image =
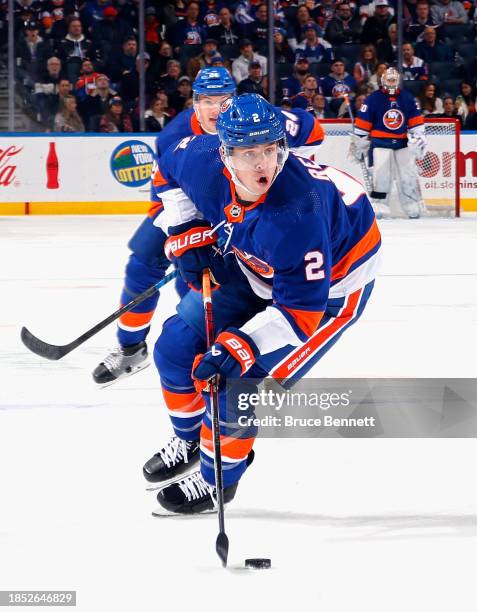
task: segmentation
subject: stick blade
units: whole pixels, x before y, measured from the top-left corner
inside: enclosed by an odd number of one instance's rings
[[[68,353],[69,349],[68,345],[64,346],[51,345],[41,340],[31,333],[26,327],[22,327],[21,334],[21,339],[24,345],[32,352],[43,358],[51,360],[58,360]]]
[[[227,562],[229,546],[229,541],[227,536],[225,532],[221,531],[217,536],[216,545],[216,552],[221,560],[223,568],[227,567]]]

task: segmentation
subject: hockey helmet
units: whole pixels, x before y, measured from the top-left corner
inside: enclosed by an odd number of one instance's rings
[[[227,70],[223,67],[215,66],[217,67],[205,67],[199,72],[192,86],[194,96],[203,95],[213,96],[234,95],[237,86]]]

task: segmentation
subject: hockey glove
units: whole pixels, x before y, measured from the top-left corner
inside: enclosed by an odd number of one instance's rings
[[[362,158],[366,156],[368,152],[370,145],[370,141],[366,136],[361,137],[354,134],[351,137],[351,141],[348,155],[349,159],[353,159],[360,162]]]
[[[410,143],[412,147],[415,157],[420,160],[425,156],[427,149],[427,141],[425,135],[421,134],[416,134],[411,140],[410,138]]]
[[[202,273],[204,269],[209,269],[215,283],[220,285],[227,282],[227,278],[223,258],[219,250],[216,246],[217,238],[211,231],[211,227],[208,222],[196,219],[168,229],[170,234],[165,244],[165,253],[169,260],[176,263],[181,276],[190,287],[200,291],[202,287]]]
[[[195,381],[196,390],[201,391],[207,386],[207,382],[215,375],[219,375],[224,378],[238,378],[247,372],[255,362],[259,353],[258,349],[252,339],[246,334],[235,328],[228,328],[227,330],[220,333],[217,337],[215,342],[206,353],[197,355],[194,361],[192,372],[192,376]]]

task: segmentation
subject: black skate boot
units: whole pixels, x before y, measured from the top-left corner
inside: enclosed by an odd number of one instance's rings
[[[204,480],[199,470],[180,480],[175,482],[160,490],[157,496],[157,500],[162,507],[169,512],[180,514],[195,514],[212,512],[216,512],[216,495],[215,488],[204,481]],[[238,483],[235,483],[228,487],[224,488],[224,504],[228,503],[234,498]]]
[[[109,385],[120,379],[133,374],[143,369],[149,365],[147,347],[145,341],[138,344],[126,347],[119,347],[115,349],[109,354],[105,358],[95,369],[92,374],[94,381],[98,384],[105,386]]]
[[[144,477],[150,482],[156,483],[160,482],[165,484],[168,480],[175,479],[187,472],[192,470],[199,459],[199,441],[186,441],[181,439],[174,435],[169,442],[144,465],[143,470]]]
[[[208,484],[203,478],[200,471],[196,471],[182,479],[171,484],[160,490],[157,496],[157,500],[162,507],[170,513],[185,514],[191,514],[208,513],[217,511],[217,506],[216,491],[215,487]],[[226,504],[233,500],[239,483],[237,482],[223,489],[224,503]],[[249,455],[247,461],[247,466],[252,463],[254,456],[254,451],[252,450]]]

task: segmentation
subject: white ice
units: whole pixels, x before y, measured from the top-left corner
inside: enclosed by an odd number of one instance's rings
[[[477,539],[477,445],[473,439],[379,439],[257,440],[255,464],[242,481],[233,504],[225,512],[230,543],[230,568],[223,571],[214,552],[217,517],[153,519],[154,494],[145,492],[140,468],[171,433],[154,366],[103,391],[95,388],[89,373],[115,342],[113,325],[59,362],[47,362],[25,350],[18,337],[22,324],[46,341],[66,344],[116,308],[127,254],[126,244],[139,217],[0,217],[1,342],[0,354],[0,590],[77,589],[79,610],[94,612],[194,610],[200,612],[259,610],[320,612],[381,611],[475,611],[475,563]],[[316,376],[359,377],[475,377],[477,334],[477,218],[382,222],[384,262],[377,286],[363,317],[313,371]],[[150,338],[151,347],[165,317],[174,311],[175,296],[171,286],[163,294]],[[271,557],[273,570],[258,572],[242,570],[245,557]]]

